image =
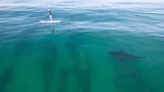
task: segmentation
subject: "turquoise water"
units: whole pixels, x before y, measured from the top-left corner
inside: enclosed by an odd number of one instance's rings
[[[71,1],[67,0],[63,1],[52,1],[48,0],[44,1],[33,1],[31,0],[27,1],[21,0],[23,1],[16,0],[18,1],[0,1],[0,92],[164,92],[164,31],[163,33],[164,25],[164,3],[120,3],[97,1],[84,2],[80,1]],[[122,63],[117,58],[107,53],[110,51],[116,52],[123,51],[128,54],[140,57],[140,59],[123,58]],[[45,24],[38,22],[46,19],[47,9],[51,9],[53,16],[53,20],[59,20],[63,22],[54,24],[52,28],[50,24],[43,25]]]

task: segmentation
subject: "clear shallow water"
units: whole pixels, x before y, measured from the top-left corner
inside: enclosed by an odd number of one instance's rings
[[[119,3],[103,2],[93,1],[96,3],[91,2],[65,1],[48,1],[44,2],[34,1],[14,1],[5,2],[0,1],[0,76],[0,92],[103,92],[164,92],[164,48],[164,35],[163,31],[164,11],[163,3]],[[122,50],[126,53],[137,56],[144,56],[140,59],[125,59],[121,62],[115,57],[107,53],[111,51],[117,52]],[[51,23],[46,26],[38,21],[45,20],[48,8],[52,10],[54,20],[60,20],[63,22],[55,24],[53,28],[51,28]]]

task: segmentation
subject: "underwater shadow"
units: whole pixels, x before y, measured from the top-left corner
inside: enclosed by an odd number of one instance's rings
[[[13,78],[13,69],[14,68],[10,67],[6,69],[3,74],[1,78],[0,79],[0,92],[5,92],[6,85],[7,87],[8,85],[12,80]]]
[[[70,52],[71,56],[73,59],[74,65],[73,70],[76,76],[77,76],[78,86],[78,91],[81,92],[90,92],[91,82],[90,76],[91,72],[91,68],[89,62],[87,53],[83,51],[83,47],[86,43],[85,38],[84,40],[84,35],[79,33],[75,34],[74,34],[68,37],[67,44],[68,51]]]
[[[44,42],[42,47],[44,51],[41,56],[41,68],[43,76],[44,84],[44,92],[50,92],[51,85],[53,81],[54,77],[55,71],[56,62],[58,54],[58,50],[55,43],[48,41],[46,41]]]

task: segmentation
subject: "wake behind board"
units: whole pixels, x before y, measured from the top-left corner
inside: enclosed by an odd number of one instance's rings
[[[40,23],[61,23],[63,21],[58,20],[54,20],[52,21],[45,21],[47,22],[43,21],[40,21]]]

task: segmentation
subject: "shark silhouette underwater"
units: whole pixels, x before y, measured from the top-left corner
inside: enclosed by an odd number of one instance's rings
[[[122,61],[122,58],[133,58],[138,59],[143,57],[132,56],[134,55],[129,55],[125,53],[123,52],[125,51],[120,51],[118,52],[107,52],[110,54],[116,57],[121,61]]]

